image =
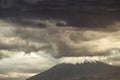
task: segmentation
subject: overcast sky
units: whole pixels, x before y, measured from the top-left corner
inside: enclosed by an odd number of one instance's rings
[[[24,27],[20,25],[11,23],[9,20],[0,20],[0,67],[0,77],[3,78],[11,77],[12,78],[25,78],[36,74],[44,71],[48,69],[57,64],[64,63],[71,63],[75,64],[78,63],[82,63],[86,61],[92,62],[99,61],[104,62],[111,65],[118,65],[120,66],[120,29],[119,27],[120,25],[119,21],[114,23],[115,24],[110,25],[109,24],[107,28],[101,28],[100,26],[98,31],[98,27],[94,28],[88,28],[90,27],[84,29],[80,28],[76,31],[76,27],[67,26],[67,22],[58,20],[48,20],[32,19],[32,23],[33,22],[41,23],[47,26],[46,28],[35,27],[33,26],[28,26]],[[64,27],[58,27],[57,28],[56,23],[61,22],[61,24],[65,24]]]
[[[74,14],[67,16],[67,14],[61,15],[63,16],[59,18],[59,12],[58,14],[54,15],[47,13],[47,15],[41,16],[43,17],[45,16],[45,19],[41,18],[37,18],[31,15],[30,14],[30,18],[26,18],[25,16],[21,17],[21,18],[17,16],[13,18],[12,17],[8,17],[2,18],[0,20],[0,79],[3,78],[19,78],[19,80],[22,78],[26,78],[36,74],[44,71],[54,66],[55,65],[62,63],[72,63],[72,64],[88,62],[93,62],[100,61],[109,64],[109,65],[120,66],[120,16],[117,14],[80,14],[77,17],[73,11]],[[108,7],[105,9],[109,10],[112,9]],[[114,9],[118,9],[120,7],[118,7]],[[12,20],[14,19],[15,21]]]

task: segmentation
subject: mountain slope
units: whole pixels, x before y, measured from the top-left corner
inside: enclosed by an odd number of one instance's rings
[[[111,79],[111,75],[114,79],[115,78],[113,74],[117,74],[119,73],[120,75],[120,67],[111,66],[100,62],[96,62],[98,63],[92,63],[76,64],[77,65],[69,64],[60,64],[55,66],[49,70],[39,74],[25,80],[75,80],[73,79],[77,80],[81,80],[79,79],[83,80],[83,78],[85,78],[84,80],[90,80],[94,78],[95,80],[99,78],[100,79],[105,78],[102,80],[107,79],[110,77]]]

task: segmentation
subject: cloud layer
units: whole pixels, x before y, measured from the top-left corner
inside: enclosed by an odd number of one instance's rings
[[[0,20],[0,67],[0,77],[4,78],[7,77],[23,77],[30,76],[48,69],[53,66],[59,63],[70,63],[77,64],[75,63],[93,62],[99,61],[104,62],[111,65],[120,65],[120,59],[119,61],[120,55],[119,56],[120,52],[119,53],[120,45],[120,23],[118,19],[118,21],[114,21],[113,23],[108,25],[108,24],[104,25],[105,27],[98,26],[98,25],[94,27],[83,27],[75,26],[64,20],[48,19],[39,19],[35,18],[29,19],[23,18],[22,21],[13,23],[13,20],[10,19],[6,20]],[[34,25],[29,25],[25,24],[26,22],[30,23],[34,23]]]
[[[109,64],[109,65],[120,66],[120,49],[111,49],[113,50],[109,50],[105,52],[107,54],[103,56],[87,56],[73,57],[64,57],[59,59],[59,63],[64,63],[69,64],[67,63],[71,64],[69,63],[73,64],[77,64],[80,63],[78,64],[90,63],[94,63],[101,62]]]
[[[35,22],[40,23],[41,23],[47,26],[46,28],[30,27],[22,27],[21,25],[11,24],[7,22],[0,22],[5,25],[1,26],[0,45],[1,51],[0,55],[1,55],[3,54],[2,50],[15,51],[25,51],[23,52],[29,53],[33,51],[46,50],[51,53],[48,53],[52,55],[55,57],[74,56],[89,56],[100,55],[104,55],[106,50],[109,50],[115,48],[120,48],[120,41],[119,43],[120,37],[120,27],[119,29],[120,23],[118,22],[117,22],[112,25],[108,25],[108,26],[109,27],[104,29],[104,28],[97,27],[93,29],[88,27],[88,29],[71,27],[66,25],[63,26],[65,27],[58,27],[56,24],[59,22],[55,20],[35,20]],[[60,24],[68,24],[64,22],[63,22]],[[2,58],[4,55],[0,57]],[[110,30],[109,30],[108,28],[110,28]],[[112,30],[113,28],[113,31],[110,31]],[[97,29],[99,28],[100,30]]]

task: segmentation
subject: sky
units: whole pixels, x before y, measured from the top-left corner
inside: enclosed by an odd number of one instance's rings
[[[77,16],[73,14],[72,13],[72,17],[69,13],[69,19],[67,15],[61,16],[65,18],[67,17],[67,19],[58,18],[53,18],[54,15],[47,13],[47,18],[32,18],[35,16],[29,17],[31,18],[26,17],[18,18],[20,17],[16,16],[13,18],[17,21],[13,21],[11,17],[0,18],[0,79],[8,78],[17,79],[21,80],[42,72],[49,69],[55,65],[63,63],[69,63],[74,64],[78,63],[80,64],[86,62],[90,62],[90,63],[99,61],[102,62],[109,64],[107,65],[120,66],[120,16],[117,14],[78,14],[81,16]],[[112,8],[107,7],[107,11],[108,10]],[[118,10],[119,7],[115,8],[113,8]],[[24,24],[26,23],[30,25],[28,25]],[[27,16],[29,15],[24,15]],[[21,19],[20,21],[18,20]]]
[[[86,29],[80,29],[76,31],[76,27],[73,27],[67,26],[67,23],[63,21],[59,21],[65,24],[66,23],[65,27],[57,27],[56,24],[58,21],[52,20],[33,20],[32,18],[32,21],[39,22],[44,24],[48,27],[44,28],[34,27],[32,26],[24,27],[20,25],[14,23],[14,24],[10,22],[7,20],[0,20],[0,48],[0,76],[2,78],[26,78],[36,74],[44,71],[47,70],[55,65],[62,63],[72,63],[72,64],[88,62],[94,62],[99,61],[104,62],[110,65],[120,66],[120,28],[119,30],[120,23],[118,22],[114,23],[113,25],[109,25],[110,27],[113,31],[109,31],[109,29],[104,30],[102,29],[98,30]]]

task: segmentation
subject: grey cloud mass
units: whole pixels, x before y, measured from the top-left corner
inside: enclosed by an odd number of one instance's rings
[[[80,64],[86,62],[94,63],[98,61],[106,63],[110,65],[116,66],[120,66],[120,10],[120,0],[20,0],[20,4],[18,0],[1,0],[9,5],[4,4],[0,6],[0,80],[24,80],[29,77],[42,72],[49,69],[54,66],[63,63]],[[11,3],[10,1],[15,1],[15,3]]]
[[[104,62],[110,65],[115,65],[120,66],[120,20],[119,9],[120,11],[119,5],[115,2],[119,2],[118,0],[114,0],[106,1],[102,0],[99,4],[99,0],[85,0],[87,1],[81,0],[61,0],[63,1],[57,0],[52,1],[56,3],[54,3],[50,2],[53,0],[33,0],[36,1],[30,0],[30,3],[34,3],[33,8],[29,9],[27,6],[23,6],[25,10],[21,11],[16,11],[12,13],[12,9],[10,12],[4,11],[1,12],[0,19],[0,79],[3,78],[21,78],[21,77],[25,78],[36,74],[37,73],[42,72],[48,69],[57,64],[62,63],[82,63],[86,61],[91,62],[99,61]],[[89,2],[96,2],[91,4],[87,5],[87,3],[91,3]],[[92,5],[97,3],[97,5],[92,6]],[[113,5],[112,3],[115,1]],[[38,3],[35,2],[39,1]],[[40,7],[40,9],[37,8]],[[5,14],[8,13],[9,12],[9,14]],[[49,5],[47,4],[50,3]],[[104,5],[102,4],[105,3]]]
[[[9,24],[8,22],[4,22],[4,27],[0,28],[2,29],[0,30],[5,32],[1,32],[1,37],[0,46],[1,50],[20,51],[24,51],[27,53],[29,53],[33,51],[46,50],[48,50],[49,54],[53,55],[54,57],[71,56],[82,56],[87,55],[85,56],[100,55],[104,55],[104,53],[107,49],[108,50],[115,48],[120,48],[120,41],[119,43],[120,37],[119,38],[120,32],[120,27],[119,29],[120,23],[118,22],[117,22],[111,25],[107,25],[106,27],[108,28],[98,27],[92,28],[90,29],[89,27],[84,28],[80,28],[68,26],[66,22],[64,21],[60,24],[66,24],[63,29],[63,27],[58,27],[56,24],[61,21],[51,20],[33,20],[34,22],[39,23],[46,25],[46,28],[32,27],[22,27],[21,25],[13,24]],[[12,29],[9,32],[8,28]],[[6,24],[8,25],[5,25]],[[111,31],[112,30],[114,31]]]

